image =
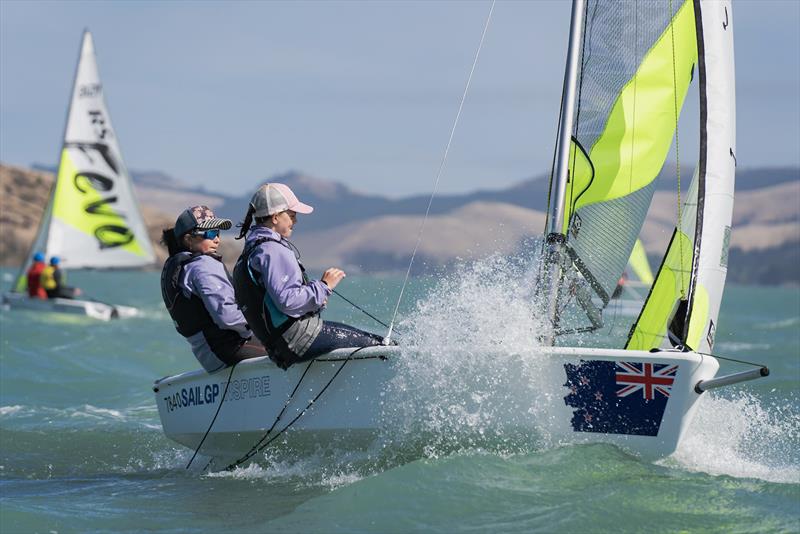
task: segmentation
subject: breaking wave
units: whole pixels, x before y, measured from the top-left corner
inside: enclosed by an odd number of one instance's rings
[[[732,395],[724,398],[712,392],[703,396],[694,419],[678,449],[667,462],[672,461],[689,470],[705,472],[714,475],[725,475],[741,478],[757,478],[771,482],[790,483],[800,483],[800,414],[791,407],[797,403],[772,401],[768,404],[747,391],[735,391]]]

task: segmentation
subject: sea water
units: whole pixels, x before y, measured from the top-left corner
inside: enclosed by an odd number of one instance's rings
[[[208,531],[261,532],[795,532],[800,531],[800,405],[800,289],[728,286],[719,322],[715,353],[770,366],[769,378],[705,393],[688,435],[674,455],[658,462],[645,462],[610,445],[567,445],[551,442],[544,433],[520,434],[508,413],[533,417],[550,402],[564,402],[539,394],[537,358],[519,358],[520,350],[529,349],[540,326],[530,312],[529,271],[514,261],[495,258],[441,276],[412,279],[399,312],[397,340],[427,355],[406,362],[386,391],[390,424],[367,446],[338,442],[295,451],[288,445],[267,449],[248,465],[235,471],[202,472],[184,469],[192,452],[164,438],[151,388],[154,379],[198,367],[185,342],[176,332],[160,300],[158,272],[75,272],[69,278],[90,297],[141,308],[141,317],[105,323],[78,317],[20,311],[0,311],[0,532],[203,532]],[[338,287],[342,294],[385,321],[391,317],[402,279],[351,275]],[[325,316],[383,334],[384,328],[333,295]],[[608,310],[604,342],[618,344],[631,320]],[[722,361],[721,373],[747,369],[743,365]],[[11,285],[12,271],[1,271],[3,290]]]

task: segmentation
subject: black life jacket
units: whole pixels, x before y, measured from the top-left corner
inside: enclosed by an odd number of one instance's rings
[[[258,246],[270,241],[286,246],[282,241],[267,237],[261,237],[245,247],[233,270],[233,285],[237,302],[254,334],[268,350],[269,355],[280,367],[285,368],[294,363],[307,351],[322,329],[322,320],[318,311],[308,313],[298,318],[291,317],[281,312],[269,296],[264,286],[261,274],[250,268],[249,259]],[[309,280],[295,250],[295,257],[301,270],[304,284],[308,284]]]
[[[221,362],[228,366],[232,365],[239,360],[233,357],[245,340],[235,330],[223,329],[216,325],[207,310],[200,297],[193,294],[188,298],[184,296],[179,284],[185,266],[200,259],[203,255],[186,252],[181,252],[170,257],[165,263],[161,276],[161,287],[164,303],[175,325],[177,331],[186,338],[193,336],[201,332],[212,351]],[[223,366],[217,363],[200,361],[204,368],[208,370],[213,370]]]

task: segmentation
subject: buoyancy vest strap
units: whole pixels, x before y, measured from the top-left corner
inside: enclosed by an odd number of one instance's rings
[[[264,290],[264,312],[269,314],[270,321],[275,327],[278,334],[282,335],[297,319],[289,316],[278,309],[276,304],[270,298],[260,273],[254,273],[250,263],[250,259],[254,251],[262,244],[268,242],[274,242],[292,250],[301,270],[302,278],[304,284],[308,284],[308,278],[306,274],[305,269],[298,259],[298,254],[296,249],[290,246],[286,246],[284,242],[271,237],[260,237],[249,244],[243,252],[244,262],[248,275],[253,283]]]
[[[202,254],[198,253],[190,253],[189,255],[181,259],[172,274],[171,279],[169,282],[176,291],[173,298],[170,298],[166,291],[165,285],[162,285],[162,294],[168,311],[174,310],[174,307],[180,293],[178,286],[180,277],[186,265],[195,261],[199,260]],[[164,274],[167,274],[166,270]]]

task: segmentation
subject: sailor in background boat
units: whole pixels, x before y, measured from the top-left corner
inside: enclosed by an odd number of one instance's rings
[[[33,257],[33,262],[26,273],[27,283],[27,289],[29,297],[34,298],[45,299],[47,298],[47,294],[44,288],[41,284],[41,275],[46,267],[44,254],[41,252],[36,252]]]
[[[174,228],[163,230],[162,241],[167,246],[170,256],[163,267],[161,279],[162,298],[178,332],[187,339],[195,356],[206,371],[210,373],[235,364],[242,360],[266,355],[266,350],[252,338],[252,333],[236,303],[229,275],[217,251],[220,241],[220,230],[230,229],[232,225],[230,220],[215,217],[213,211],[206,206],[194,206],[184,211],[177,219]]]
[[[73,299],[82,293],[80,288],[65,285],[66,279],[64,273],[60,268],[60,259],[57,255],[50,258],[50,265],[43,269],[40,279],[40,283],[46,292],[48,298],[56,298]]]
[[[278,183],[269,183],[261,186],[253,196],[237,239],[246,238],[244,250],[233,271],[234,286],[237,300],[254,333],[269,351],[270,356],[277,365],[284,369],[297,362],[309,360],[335,349],[379,345],[383,342],[381,337],[346,325],[322,320],[320,314],[333,290],[346,275],[340,268],[327,269],[320,280],[310,280],[300,262],[299,251],[288,239],[292,234],[297,214],[310,214],[314,208],[299,201],[288,186]]]

